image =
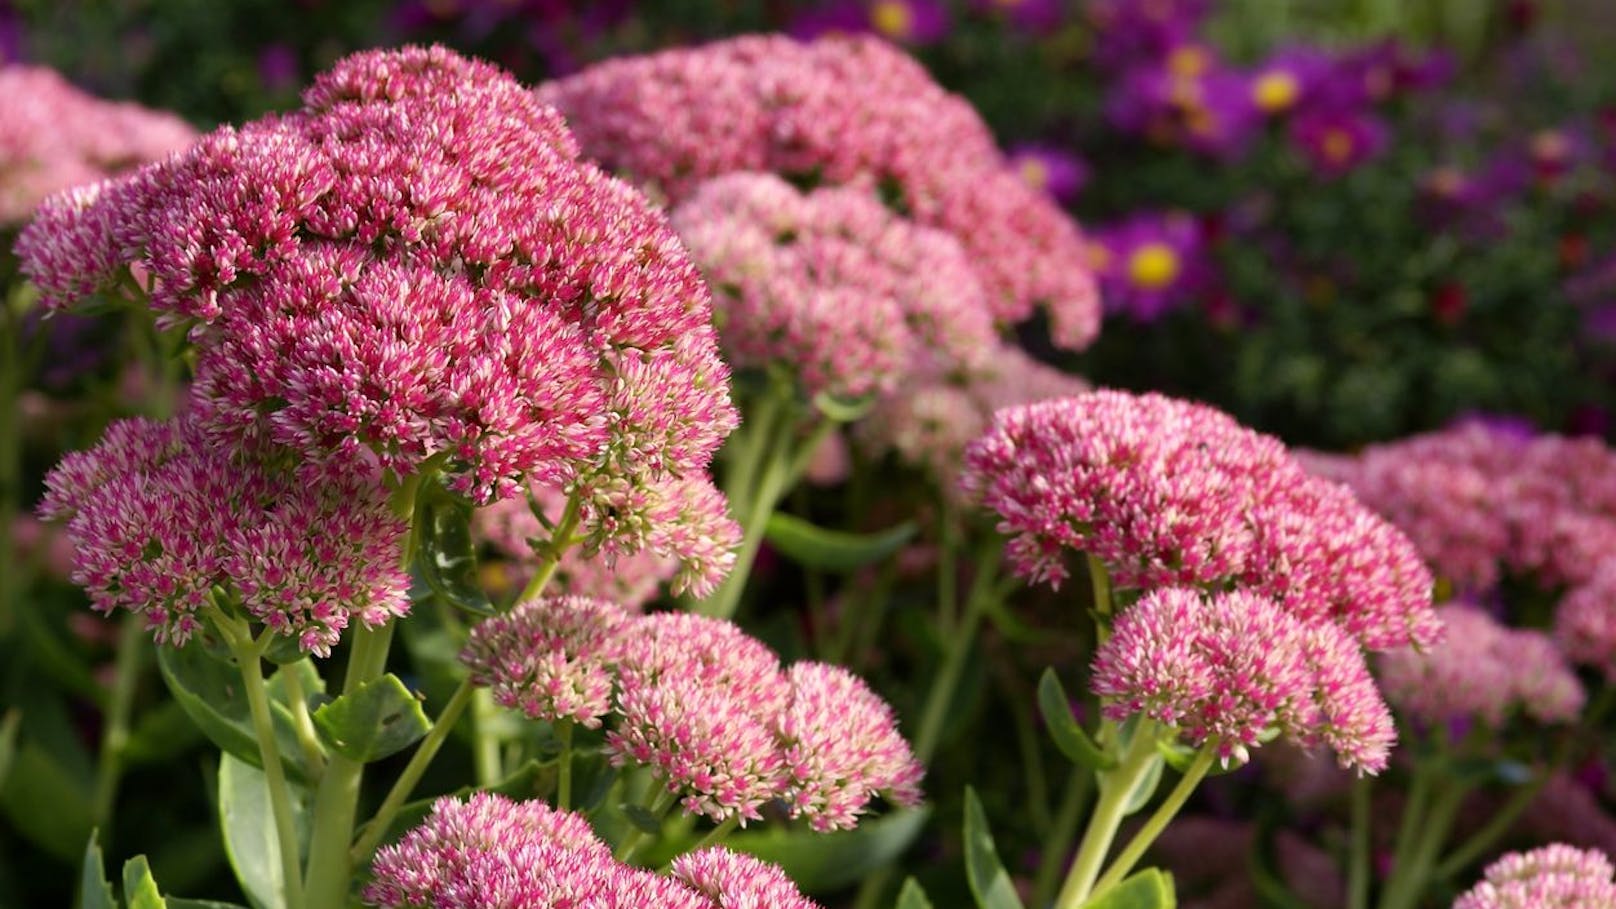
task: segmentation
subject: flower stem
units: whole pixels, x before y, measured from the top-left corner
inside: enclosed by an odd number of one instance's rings
[[[1125,816],[1134,791],[1151,770],[1153,762],[1161,760],[1152,740],[1155,733],[1153,723],[1141,718],[1120,765],[1099,775],[1099,798],[1069,872],[1055,902],[1056,909],[1076,909],[1086,902],[1093,891],[1106,855]]]
[[[1414,909],[1431,878],[1432,867],[1451,831],[1455,817],[1463,802],[1468,787],[1456,781],[1448,781],[1444,784],[1436,786],[1417,838],[1405,859],[1395,866],[1389,883],[1380,903],[1381,909]]]
[[[366,825],[351,851],[351,861],[356,866],[370,856],[385,835],[394,818],[412,793],[415,787],[470,701],[474,688],[468,676],[457,688],[403,770],[376,813]]]
[[[113,819],[119,781],[123,768],[123,750],[127,742],[131,709],[147,647],[144,619],[138,613],[123,617],[115,658],[114,681],[104,719],[104,727],[98,759],[99,763],[93,808],[94,824],[98,829],[109,830]]]
[[[516,602],[523,602],[539,597],[552,579],[558,567],[561,556],[572,543],[572,535],[575,531],[581,518],[581,494],[575,493],[569,497],[561,518],[551,534],[547,546],[548,551],[537,567],[534,574],[518,597]]]
[[[1370,880],[1371,814],[1371,777],[1364,776],[1354,780],[1351,796],[1351,835],[1347,909],[1368,909]]]
[[[732,815],[720,824],[712,829],[687,851],[694,852],[715,845],[737,827],[739,822],[739,815]]]
[[[915,739],[914,755],[923,764],[928,763],[936,748],[948,710],[973,645],[977,627],[992,595],[998,554],[995,547],[986,547],[978,560],[975,575],[965,606],[964,614],[950,642],[951,646],[942,666],[932,682]]]
[[[660,822],[678,798],[677,790],[672,790],[658,784],[658,780],[653,777],[651,781],[651,789],[655,794],[646,810],[650,816]],[[643,846],[648,836],[645,830],[635,825],[618,846],[614,858],[627,865]]]
[[[1166,798],[1128,843],[1095,885],[1093,893],[1097,896],[1120,883],[1130,872],[1149,847],[1175,816],[1209,770],[1216,757],[1217,743],[1210,740],[1203,745],[1192,763]]]
[[[1061,864],[1071,849],[1083,806],[1087,800],[1093,777],[1092,771],[1088,767],[1078,766],[1073,769],[1065,788],[1065,794],[1055,816],[1051,832],[1045,841],[1038,874],[1035,881],[1033,906],[1048,906],[1058,881]]]
[[[293,718],[294,729],[306,762],[312,773],[321,774],[326,760],[309,713],[307,697],[298,674],[293,667],[288,666],[277,672],[277,677],[283,678],[289,702],[288,706]]]
[[[574,723],[565,717],[556,721],[555,730],[562,744],[558,767],[557,807],[563,810],[570,810],[571,796]]]

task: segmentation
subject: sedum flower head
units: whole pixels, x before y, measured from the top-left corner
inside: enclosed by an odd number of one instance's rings
[[[750,907],[773,909],[818,909],[818,904],[804,896],[793,882],[777,867],[750,856],[733,852],[720,846],[684,854],[674,859],[669,869],[670,875],[691,890],[707,898],[715,909],[744,909]]]
[[[1616,560],[1606,560],[1588,581],[1575,587],[1565,595],[1556,609],[1554,621],[1554,636],[1556,642],[1570,660],[1598,668],[1607,679],[1616,678]]]
[[[672,221],[717,292],[715,317],[731,363],[746,368],[781,363],[799,375],[809,395],[825,392],[851,398],[891,390],[915,367],[934,357],[945,370],[968,369],[980,364],[998,342],[977,273],[951,235],[912,224],[884,207],[871,191],[852,187],[825,187],[803,194],[775,174],[735,172],[703,183],[673,212]]]
[[[1502,725],[1517,708],[1538,722],[1563,723],[1575,720],[1586,698],[1581,683],[1551,639],[1539,631],[1506,627],[1476,607],[1458,603],[1438,610],[1448,633],[1441,644],[1423,653],[1406,647],[1381,656],[1377,675],[1382,689],[1395,708],[1426,724],[1437,725],[1459,718],[1472,718],[1495,728]]]
[[[455,490],[483,502],[512,495],[527,478],[559,484],[591,472],[641,479],[699,473],[735,421],[710,319],[709,292],[664,217],[633,189],[582,160],[559,115],[502,72],[444,50],[412,48],[356,54],[317,79],[297,112],[211,133],[186,152],[95,190],[52,197],[19,240],[18,253],[49,304],[62,307],[138,265],[160,319],[192,325],[199,421],[211,432],[237,442],[274,443],[316,458],[367,447],[400,477],[437,466]]]
[[[510,612],[484,620],[472,630],[461,658],[470,668],[473,683],[490,688],[497,704],[521,711],[531,719],[568,720],[596,729],[612,707],[613,669],[622,649],[622,639],[631,615],[613,603],[576,596],[538,598],[517,604]]]
[[[1483,880],[1456,900],[1452,909],[1603,909],[1616,904],[1616,885],[1610,860],[1601,852],[1580,850],[1563,844],[1554,844],[1523,853],[1509,853],[1486,868]]]
[[[1084,244],[1077,229],[1046,196],[1023,181],[996,146],[989,130],[965,101],[942,90],[916,61],[878,39],[835,37],[802,42],[785,36],[747,36],[704,46],[608,61],[542,87],[539,96],[565,113],[586,153],[678,204],[707,179],[739,171],[773,172],[793,181],[857,186],[892,196],[893,206],[919,224],[955,235],[978,270],[996,319],[1020,323],[1041,306],[1047,310],[1056,342],[1073,350],[1087,346],[1098,332],[1100,315],[1093,279],[1081,266]]]
[[[90,185],[130,168],[166,157],[192,143],[196,134],[183,120],[173,115],[126,103],[105,101],[83,93],[50,68],[12,64],[0,66],[0,96],[8,99],[0,115],[0,227],[24,222],[44,198],[69,187]]]
[[[852,828],[870,799],[879,793],[898,805],[913,806],[920,802],[919,782],[925,771],[898,730],[892,708],[855,675],[838,666],[814,662],[799,662],[789,667],[792,701],[778,722],[789,775],[788,801],[794,816],[807,817],[816,831]]]
[[[1091,686],[1111,718],[1120,720],[1139,712],[1178,731],[1192,745],[1214,742],[1223,760],[1241,760],[1273,730],[1306,747],[1325,744],[1335,750],[1342,765],[1373,773],[1383,768],[1396,732],[1390,716],[1373,683],[1356,642],[1332,624],[1303,622],[1266,598],[1242,590],[1210,595],[1186,587],[1152,590],[1117,618],[1112,635],[1095,653]]]
[[[69,455],[48,475],[40,512],[64,523],[75,551],[73,579],[88,590],[93,606],[104,613],[120,608],[143,614],[160,642],[181,645],[200,627],[199,614],[219,587],[255,619],[280,634],[296,638],[304,651],[326,656],[344,628],[355,618],[372,628],[408,611],[409,578],[397,565],[407,524],[391,512],[376,469],[361,460],[330,459],[295,471],[211,444],[189,415],[166,423],[134,418],[114,424],[95,448]]]
[[[1000,410],[990,428],[967,448],[961,486],[967,494],[998,514],[1000,531],[1013,534],[1007,550],[1012,566],[1025,577],[1057,584],[1066,577],[1066,551],[1081,550],[1100,560],[1120,587],[1148,589],[1171,585],[1237,586],[1262,592],[1302,619],[1333,621],[1371,649],[1433,642],[1441,633],[1431,608],[1431,580],[1415,550],[1397,530],[1360,505],[1344,487],[1306,474],[1277,439],[1249,430],[1214,408],[1152,394],[1101,391]]]

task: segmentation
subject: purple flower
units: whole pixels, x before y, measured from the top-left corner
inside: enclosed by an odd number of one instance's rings
[[[1028,143],[1010,148],[1007,153],[1009,165],[1029,184],[1044,191],[1063,204],[1071,203],[1087,184],[1091,175],[1089,165],[1074,153],[1056,146]]]
[[[257,66],[260,81],[266,90],[275,93],[289,92],[296,88],[300,81],[300,68],[296,50],[288,44],[278,42],[264,47],[258,55]]]
[[[1144,213],[1135,215],[1115,225],[1096,231],[1091,246],[1092,265],[1101,279],[1102,297],[1109,313],[1125,313],[1137,322],[1152,322],[1171,309],[1186,303],[1206,285],[1207,270],[1203,238],[1196,222],[1184,212]]]
[[[1306,46],[1295,46],[1277,51],[1251,73],[1248,84],[1250,89],[1252,105],[1265,114],[1274,115],[1283,114],[1300,106],[1331,73],[1334,65],[1332,59],[1320,49]]]
[[[911,45],[923,45],[936,42],[948,33],[950,22],[946,6],[938,0],[845,0],[815,9],[806,10],[795,18],[789,30],[791,34],[803,38],[814,38],[830,34],[874,33],[894,42]]]
[[[1165,145],[1182,145],[1202,153],[1225,158],[1236,156],[1245,148],[1261,124],[1261,113],[1253,99],[1253,90],[1249,78],[1224,66],[1208,48],[1198,44],[1183,44],[1172,51],[1159,65],[1137,68],[1125,73],[1107,103],[1108,116],[1117,128]]]
[[[1144,3],[1133,0],[1092,0],[1085,10],[1095,32],[1095,62],[1104,69],[1120,70],[1161,59],[1173,49],[1188,42],[1210,10],[1210,0],[1162,0]]]
[[[1292,124],[1290,131],[1291,142],[1318,172],[1329,177],[1337,177],[1349,172],[1381,153],[1388,142],[1388,130],[1384,121],[1366,112],[1355,110],[1333,110],[1325,109],[1300,113]]]

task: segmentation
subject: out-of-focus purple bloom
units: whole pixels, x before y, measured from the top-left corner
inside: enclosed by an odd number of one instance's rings
[[[0,0],[0,64],[18,62],[24,60],[25,29],[22,19],[10,3]]]
[[[1091,0],[1085,11],[1095,32],[1094,60],[1102,69],[1121,70],[1161,59],[1175,48],[1186,44],[1197,31],[1210,9],[1210,0],[1153,0],[1147,3],[1136,0]]]
[[[1385,149],[1389,138],[1386,124],[1376,116],[1362,110],[1337,110],[1324,109],[1301,112],[1292,123],[1289,136],[1293,144],[1319,173],[1332,177],[1343,175],[1375,157]]]
[[[1010,148],[1007,152],[1009,164],[1027,183],[1046,192],[1052,197],[1063,204],[1072,202],[1090,180],[1091,172],[1089,165],[1077,155],[1060,147],[1044,144],[1029,143]]]
[[[1302,45],[1279,49],[1251,72],[1249,83],[1252,104],[1266,115],[1283,114],[1300,106],[1333,71],[1334,63],[1331,57],[1318,48]]]
[[[1415,93],[1431,91],[1447,83],[1453,77],[1456,67],[1452,55],[1443,49],[1417,50],[1394,40],[1388,40],[1361,48],[1340,58],[1326,86],[1327,101],[1331,106],[1352,107],[1388,101],[1400,93]]]
[[[257,63],[259,78],[265,90],[274,93],[284,93],[293,91],[300,86],[302,79],[298,57],[294,48],[282,41],[265,46],[259,53]]]
[[[1066,13],[1063,0],[973,0],[973,7],[986,14],[1001,17],[1013,27],[1034,34],[1045,34],[1055,30],[1065,21]]]
[[[1221,157],[1238,156],[1261,125],[1261,114],[1253,101],[1253,93],[1247,76],[1224,67],[1211,51],[1200,45],[1186,44],[1170,52],[1161,65],[1136,68],[1123,75],[1107,102],[1107,114],[1118,129],[1142,136],[1159,145],[1181,145],[1205,154]]]
[[[1171,309],[1188,302],[1207,285],[1209,266],[1205,259],[1205,242],[1196,220],[1182,212],[1148,212],[1137,214],[1117,224],[1095,231],[1091,243],[1091,263],[1101,282],[1102,296],[1108,312],[1125,314],[1137,322],[1152,322]]]
[[[1527,140],[1527,154],[1532,163],[1535,176],[1540,184],[1553,183],[1585,162],[1591,160],[1594,154],[1594,145],[1591,137],[1585,129],[1576,125],[1539,130]]]
[[[947,34],[950,24],[947,8],[940,0],[844,0],[814,9],[805,10],[794,18],[788,30],[793,36],[809,39],[829,34],[873,33],[895,42],[908,45],[923,45],[935,42]]]

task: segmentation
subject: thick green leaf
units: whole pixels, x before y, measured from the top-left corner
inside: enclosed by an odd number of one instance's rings
[[[92,831],[83,857],[78,902],[79,909],[118,909],[119,904],[115,897],[112,886],[107,878],[102,853],[97,840],[97,832]]]
[[[456,606],[481,615],[494,615],[495,608],[479,585],[476,553],[470,530],[473,507],[471,503],[450,494],[437,483],[423,485],[415,518],[416,550],[415,571],[434,593]]]
[[[166,909],[166,902],[160,893],[152,876],[146,857],[141,855],[128,860],[123,869],[124,898],[128,909]]]
[[[979,909],[1024,909],[1013,884],[998,857],[986,816],[980,801],[972,788],[967,787],[965,794],[964,832],[967,879],[972,893]]]
[[[819,392],[813,399],[812,403],[815,409],[828,418],[837,422],[850,423],[863,418],[871,410],[876,397],[872,394],[854,398],[849,398],[833,395],[827,392]]]
[[[646,835],[656,835],[660,833],[662,824],[659,817],[643,806],[637,804],[625,803],[619,806],[619,810],[623,817],[635,828]]]
[[[1038,705],[1046,727],[1057,748],[1075,764],[1096,771],[1110,770],[1117,765],[1116,760],[1105,752],[1093,741],[1076,721],[1070,707],[1070,701],[1054,670],[1051,666],[1045,670],[1040,680],[1038,690]]]
[[[1136,873],[1109,890],[1084,904],[1083,909],[1176,909],[1176,895],[1171,875],[1155,868],[1150,868]]]
[[[923,808],[893,811],[877,819],[863,822],[855,829],[824,834],[778,827],[732,833],[723,843],[735,851],[744,852],[780,866],[804,892],[817,893],[829,891],[858,882],[875,870],[895,860],[919,834],[930,809]]]
[[[432,726],[419,701],[396,675],[388,674],[361,686],[357,691],[343,695],[317,709],[313,715],[313,722],[322,740],[334,751],[354,761],[367,762],[379,760],[398,752],[424,737]]]
[[[35,844],[66,862],[72,862],[80,853],[81,847],[94,825],[93,810],[90,800],[91,787],[85,786],[57,755],[30,739],[17,749],[10,771],[0,791],[0,801],[14,829]]]
[[[225,752],[260,768],[262,762],[252,724],[250,708],[237,667],[213,658],[200,643],[194,641],[183,648],[157,647],[159,669],[174,699],[205,735]],[[300,782],[311,780],[310,770],[305,763],[290,713],[283,702],[283,689],[278,691],[272,677],[269,684],[271,695],[271,717],[279,752],[288,776]]]
[[[896,552],[915,535],[917,528],[913,522],[905,522],[887,530],[871,534],[855,534],[823,528],[792,515],[776,512],[768,520],[765,530],[765,537],[771,545],[792,560],[807,567],[833,572],[847,572],[881,561]]]
[[[1132,791],[1124,807],[1124,815],[1130,815],[1140,810],[1147,805],[1158,787],[1162,774],[1162,770],[1165,763],[1159,756],[1151,760],[1146,770]]]
[[[197,725],[176,700],[166,700],[141,714],[135,723],[120,753],[124,760],[132,765],[167,761],[177,756],[202,739]]]
[[[260,769],[225,753],[221,759],[218,778],[218,804],[226,854],[244,892],[255,909],[286,909],[280,849],[266,778]],[[307,790],[294,784],[290,786],[294,822],[300,842],[307,843]]]
[[[933,905],[924,890],[912,876],[905,880],[899,893],[895,909],[933,909]]]

